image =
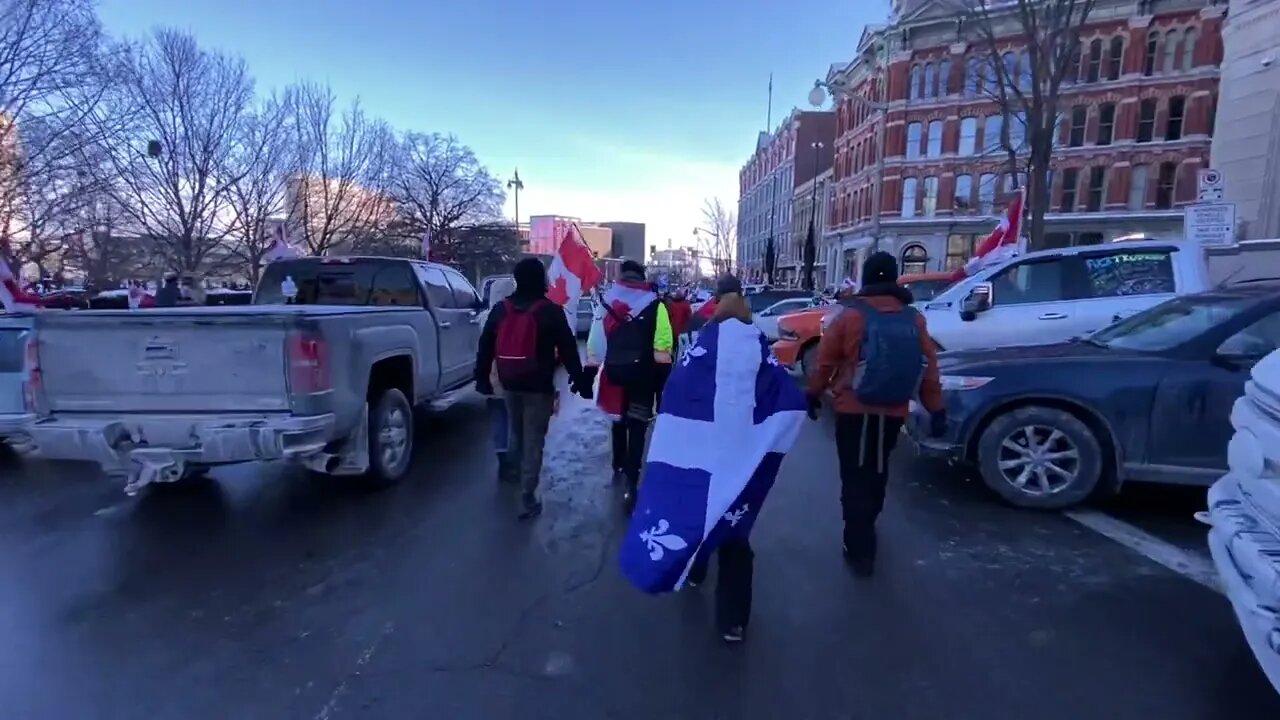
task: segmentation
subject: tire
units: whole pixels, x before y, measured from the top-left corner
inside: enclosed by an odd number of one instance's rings
[[[983,482],[1008,503],[1018,507],[1038,509],[1061,509],[1081,503],[1090,496],[1098,485],[1103,467],[1101,445],[1092,431],[1074,415],[1058,409],[1041,406],[1028,406],[1008,412],[995,418],[981,435],[978,447],[978,465]],[[1044,454],[1037,458],[1021,449],[1032,443],[1039,445]]]
[[[414,421],[413,408],[402,391],[397,388],[386,388],[371,408],[368,421],[369,469],[365,477],[367,482],[376,487],[387,487],[397,484],[406,476],[410,468],[414,449]]]
[[[800,363],[802,374],[807,378],[816,365],[817,360],[818,342],[812,342],[804,347],[801,353]]]

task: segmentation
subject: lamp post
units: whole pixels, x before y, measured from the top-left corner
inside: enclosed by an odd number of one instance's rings
[[[519,175],[518,168],[514,171],[514,176],[507,183],[508,189],[513,189],[514,199],[514,203],[515,223],[518,229],[520,223],[519,202],[519,192],[524,189],[524,184]]]
[[[848,99],[879,115],[876,142],[877,155],[874,176],[873,210],[872,225],[873,250],[880,250],[882,196],[885,167],[888,98],[887,94],[888,76],[887,59],[888,45],[882,40],[877,53],[884,73],[878,85],[879,101],[869,100],[857,94],[844,84],[835,84],[821,80],[816,80],[808,98],[812,106],[821,107],[825,102],[829,93],[835,101]]]

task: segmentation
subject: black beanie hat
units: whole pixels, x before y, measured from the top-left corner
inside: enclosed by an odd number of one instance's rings
[[[530,257],[521,260],[514,265],[513,274],[516,285],[516,291],[523,295],[533,294],[538,295],[545,293],[547,289],[547,282],[546,269],[539,259]]]
[[[897,263],[893,255],[884,251],[877,251],[869,256],[862,266],[862,285],[897,282],[899,275]]]

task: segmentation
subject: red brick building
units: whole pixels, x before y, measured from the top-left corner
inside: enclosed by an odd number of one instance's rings
[[[1135,4],[1099,0],[1081,34],[1080,49],[1061,94],[1045,234],[1036,247],[1096,243],[1135,233],[1176,238],[1182,233],[1182,206],[1195,198],[1196,171],[1207,166],[1222,53],[1221,28],[1225,7],[1202,0],[1156,0]],[[1010,191],[1026,182],[1011,165],[1001,136],[1016,147],[1025,142],[1025,131],[1017,117],[1008,117],[984,89],[993,79],[986,52],[966,40],[974,35],[952,12],[926,4],[891,25],[866,29],[855,61],[832,67],[827,80],[869,100],[888,102],[879,246],[898,255],[906,273],[958,268],[972,252],[973,243],[991,231]],[[828,213],[827,252],[850,274],[873,241],[878,127],[882,115],[847,97],[838,103],[834,193]],[[1001,55],[1011,78],[1026,74],[1024,50],[1012,39]],[[1010,37],[1022,31],[1017,25],[1009,27]],[[879,84],[887,77],[886,98]]]

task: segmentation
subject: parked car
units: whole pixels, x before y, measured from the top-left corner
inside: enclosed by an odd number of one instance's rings
[[[778,324],[781,317],[793,313],[814,307],[816,302],[812,295],[788,298],[777,301],[760,311],[753,313],[753,322],[764,334],[771,343],[778,339]]]
[[[576,313],[574,329],[575,333],[578,337],[586,337],[590,330],[595,314],[595,308],[594,301],[589,297],[583,297],[579,299]]]
[[[283,458],[331,475],[363,475],[378,486],[394,483],[407,475],[414,448],[413,408],[471,383],[483,305],[471,284],[455,270],[436,264],[395,258],[349,257],[287,259],[267,265],[250,306],[158,308],[144,312],[37,313],[35,371],[42,380],[35,396],[36,419],[27,426],[39,454],[51,458],[95,461],[109,474],[124,477],[126,491],[133,492],[150,483],[174,481],[207,466]]]
[[[1251,367],[1280,344],[1280,282],[1270,281],[1236,285],[1167,301],[1080,340],[1054,344],[941,353],[939,362],[949,423],[943,438],[927,437],[928,417],[916,407],[905,426],[921,452],[977,467],[985,483],[1008,502],[1022,507],[1061,508],[1081,502],[1101,487],[1113,491],[1126,481],[1208,485],[1226,471],[1231,406],[1242,393]]]
[[[51,292],[40,295],[40,303],[41,307],[49,309],[80,310],[86,310],[90,308],[90,304],[87,291],[82,288],[68,288]]]
[[[1137,241],[1053,249],[1025,254],[997,267],[986,268],[947,289],[922,307],[932,336],[946,350],[974,349],[1017,345],[1055,343],[1092,332],[1176,296],[1200,292],[1211,288],[1204,250],[1194,242]]]
[[[26,428],[33,418],[29,411],[27,397],[34,388],[32,382],[39,379],[31,374],[28,359],[34,353],[32,328],[34,317],[30,314],[0,314],[0,444],[24,444]]]
[[[1235,432],[1226,450],[1231,470],[1209,489],[1207,521],[1211,526],[1207,542],[1224,592],[1233,607],[1244,636],[1268,679],[1280,692],[1280,616],[1275,609],[1280,606],[1280,482],[1274,469],[1280,466],[1280,352],[1273,352],[1255,366],[1243,396],[1236,400],[1230,417]]]

